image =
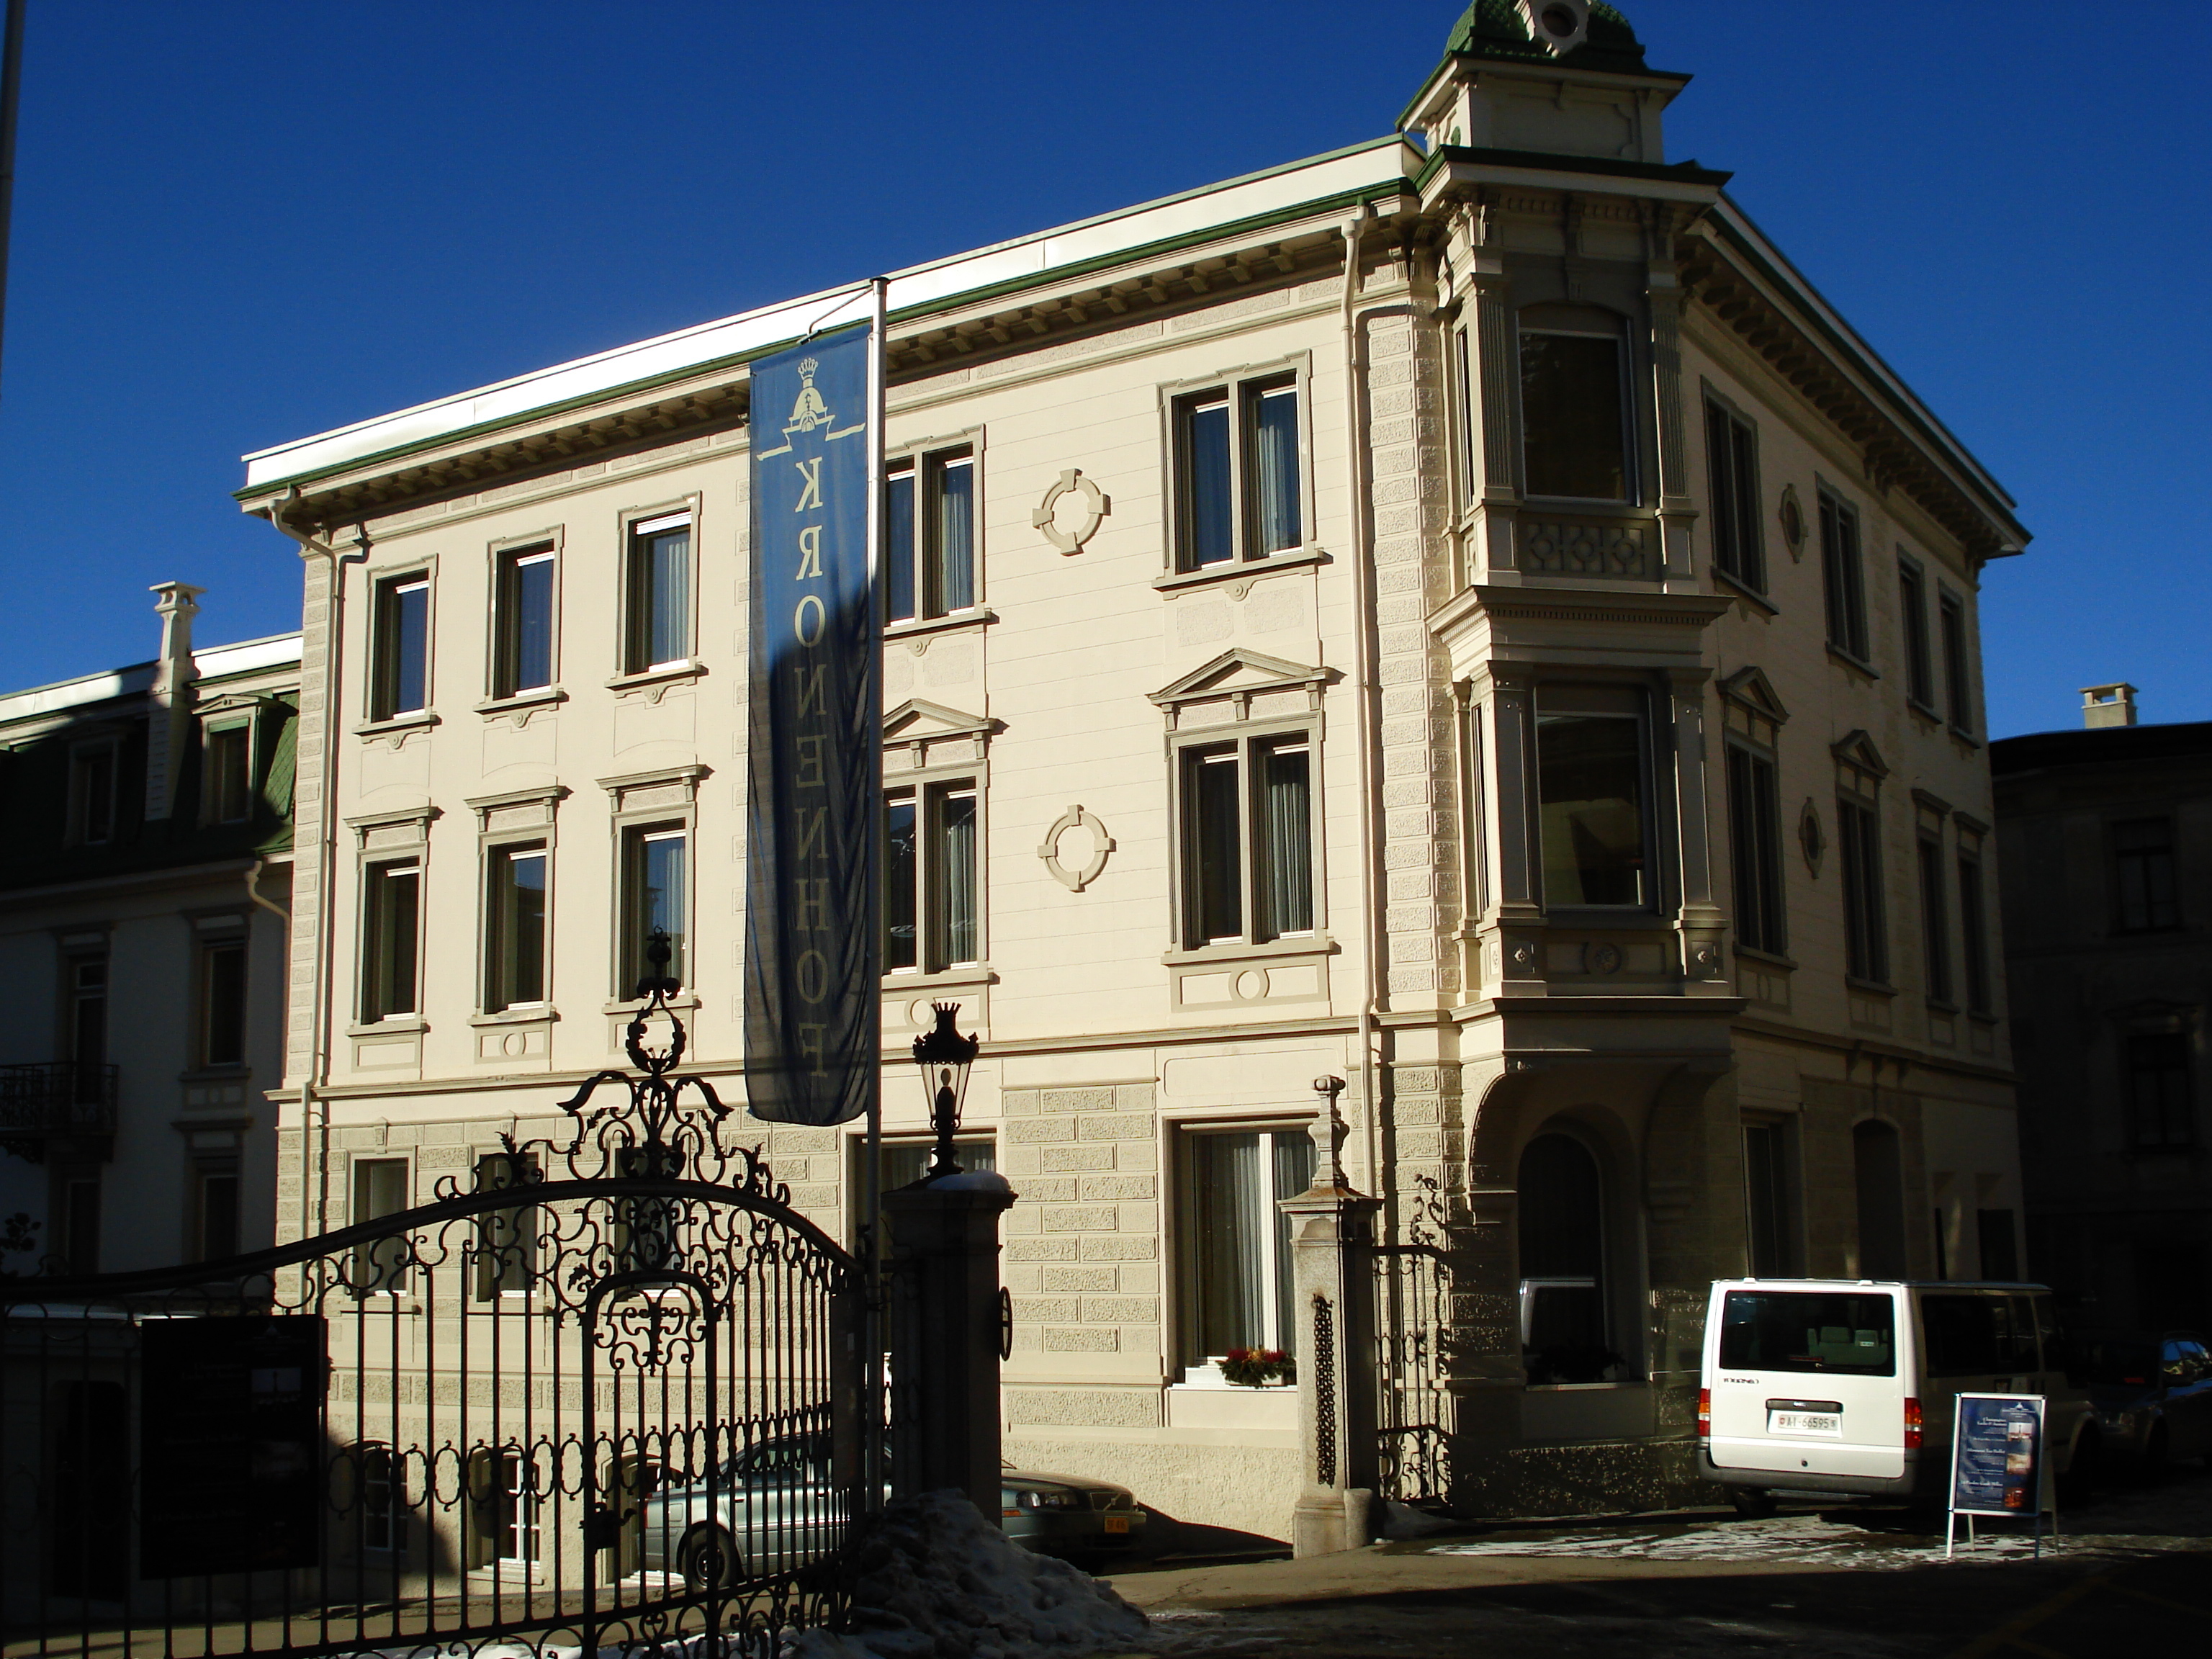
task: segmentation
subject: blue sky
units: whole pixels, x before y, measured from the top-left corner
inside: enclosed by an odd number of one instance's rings
[[[156,637],[147,585],[175,576],[207,586],[202,638],[237,639],[296,627],[299,572],[289,544],[234,507],[240,453],[787,295],[1202,184],[1383,133],[1440,53],[1455,4],[1180,3],[769,6],[747,0],[31,0],[0,422],[0,683],[19,688],[147,656]],[[2204,634],[2212,582],[2195,514],[2212,414],[2212,174],[2195,7],[2172,10],[2171,49],[2076,5],[1640,0],[1626,7],[1657,66],[1697,75],[1669,114],[1670,154],[1735,171],[1735,196],[2016,495],[2035,544],[1987,572],[1984,609],[1991,729],[1998,734],[2074,725],[2079,685],[2124,677],[2142,686],[2147,720],[2212,720]]]

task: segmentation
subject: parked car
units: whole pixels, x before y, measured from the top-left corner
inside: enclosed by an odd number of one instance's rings
[[[834,1545],[841,1522],[840,1495],[832,1478],[832,1438],[827,1432],[779,1436],[745,1449],[713,1478],[678,1484],[663,1476],[641,1506],[641,1561],[647,1570],[678,1572],[693,1588],[730,1587],[765,1574],[793,1571],[822,1557]],[[1000,1524],[1010,1538],[1027,1549],[1079,1560],[1133,1552],[1142,1540],[1146,1517],[1127,1487],[1089,1478],[1008,1469],[1002,1477]]]
[[[2075,1370],[2087,1382],[2107,1447],[2147,1474],[2156,1473],[2174,1459],[2212,1456],[2212,1354],[2202,1335],[2194,1332],[2136,1333],[2090,1332],[2074,1334]]]
[[[1771,1513],[1777,1494],[1848,1495],[1923,1499],[1942,1493],[1948,1476],[1956,1398],[1960,1392],[2027,1393],[2045,1396],[2045,1443],[2065,1500],[2081,1502],[2095,1479],[2100,1447],[2100,1421],[2087,1389],[2071,1379],[2049,1291],[2035,1285],[1775,1279],[1717,1280],[1709,1303],[1699,1407],[1700,1473],[1725,1487],[1741,1511]]]

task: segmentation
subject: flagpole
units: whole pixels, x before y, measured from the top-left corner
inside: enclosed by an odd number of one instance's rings
[[[875,939],[881,939],[884,814],[881,804],[881,635],[884,602],[880,581],[885,485],[885,328],[888,278],[872,278],[872,324],[867,360],[869,447],[866,538],[872,701],[866,729],[875,752],[872,817],[876,882],[866,920]],[[863,1186],[866,1228],[867,1409],[866,1509],[879,1509],[885,1492],[884,1452],[888,1401],[884,1364],[886,1304],[883,1276],[881,1191],[882,1067],[879,1060],[872,1069],[866,1092]],[[860,991],[871,1006],[881,1006],[878,988],[866,985]]]

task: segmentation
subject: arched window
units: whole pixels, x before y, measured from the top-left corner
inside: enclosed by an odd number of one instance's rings
[[[1901,1155],[1897,1129],[1888,1123],[1869,1120],[1856,1126],[1853,1133],[1860,1278],[1900,1280],[1906,1275]]]
[[[1588,1146],[1571,1134],[1553,1131],[1534,1138],[1522,1154],[1518,1182],[1521,1332],[1529,1382],[1587,1382],[1604,1380],[1622,1360],[1609,1342],[1601,1185],[1597,1161]]]

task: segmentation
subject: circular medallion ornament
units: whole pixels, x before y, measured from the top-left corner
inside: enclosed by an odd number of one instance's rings
[[[1589,964],[1591,971],[1601,975],[1610,975],[1618,971],[1623,963],[1622,953],[1618,946],[1609,942],[1600,942],[1590,946],[1589,955]]]
[[[1071,891],[1080,892],[1103,872],[1108,856],[1117,846],[1099,819],[1078,805],[1061,815],[1046,832],[1036,851],[1050,873]]]
[[[1032,514],[1032,524],[1064,555],[1075,555],[1096,532],[1110,507],[1110,499],[1078,469],[1064,470]]]

